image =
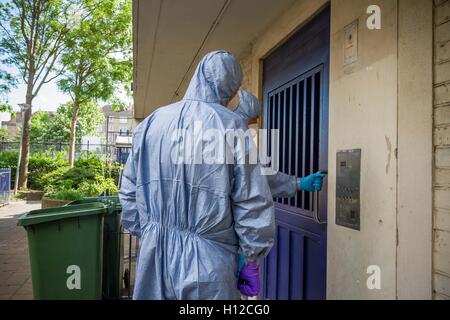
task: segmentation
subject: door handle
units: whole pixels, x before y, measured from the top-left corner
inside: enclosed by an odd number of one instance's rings
[[[327,220],[321,220],[319,214],[319,191],[315,191],[314,194],[315,204],[313,214],[314,212],[314,221],[319,224],[326,224],[327,222]],[[326,170],[320,170],[321,173],[328,174],[328,171]]]

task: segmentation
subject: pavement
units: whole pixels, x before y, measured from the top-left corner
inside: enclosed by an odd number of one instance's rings
[[[27,238],[27,234],[24,228],[16,225],[19,217],[23,214],[32,210],[41,208],[41,201],[12,201],[11,203],[0,208],[0,300],[29,300],[33,299],[31,275]],[[136,259],[137,239],[133,237],[131,243],[129,236],[125,234],[124,239],[124,269],[131,269],[131,286],[133,289],[136,263]],[[131,294],[128,289],[123,288],[123,298]],[[130,265],[129,256],[131,256],[131,267]]]
[[[24,228],[16,226],[17,220],[19,216],[28,211],[41,208],[41,201],[33,201],[29,202],[23,201],[14,201],[9,204],[0,208],[0,300],[26,300],[33,299],[31,276],[28,251],[27,235]]]

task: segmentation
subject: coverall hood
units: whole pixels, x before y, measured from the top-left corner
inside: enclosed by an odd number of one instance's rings
[[[252,94],[244,90],[240,90],[239,93],[240,102],[238,106],[234,111],[237,114],[245,121],[247,122],[251,120],[260,116],[261,112],[261,106],[257,98]]]
[[[184,97],[185,100],[196,100],[211,103],[217,103],[226,106],[241,85],[243,76],[241,65],[233,55],[225,51],[216,51],[208,53],[200,62],[194,74]]]

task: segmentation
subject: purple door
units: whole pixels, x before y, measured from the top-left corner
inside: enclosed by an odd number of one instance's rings
[[[327,168],[328,128],[328,100],[330,12],[328,7],[295,34],[277,50],[264,60],[264,127],[268,129],[279,129],[279,169],[283,172],[301,177]],[[327,185],[317,198],[315,194],[307,192],[298,192],[294,199],[274,198],[277,229],[277,234],[274,247],[262,265],[263,283],[262,299],[296,300],[307,299],[326,299],[326,223],[318,223],[327,218]]]

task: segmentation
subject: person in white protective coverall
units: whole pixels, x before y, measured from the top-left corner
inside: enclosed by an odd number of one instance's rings
[[[275,175],[266,175],[271,193],[274,198],[285,198],[294,197],[298,191],[307,191],[312,192],[321,190],[323,185],[323,180],[326,174],[319,172],[301,178],[278,171]],[[240,89],[238,93],[239,97],[239,104],[234,111],[237,114],[248,124],[249,121],[255,119],[260,116],[262,109],[258,99],[251,93]]]
[[[279,171],[275,174],[266,176],[272,196],[275,198],[287,198],[294,197],[298,191],[321,191],[323,184],[323,180],[326,174],[320,172],[301,178],[283,173]],[[234,111],[237,114],[247,123],[251,120],[260,116],[262,109],[258,100],[252,93],[242,90],[238,91],[239,97],[239,104]],[[239,271],[245,266],[245,259],[241,255],[239,263]]]
[[[266,255],[273,245],[275,229],[273,200],[266,178],[262,176],[260,164],[237,160],[247,159],[247,153],[242,157],[234,156],[232,163],[220,162],[209,164],[178,160],[174,155],[184,151],[195,151],[209,142],[195,131],[196,123],[201,123],[203,132],[213,128],[223,137],[231,130],[247,131],[247,123],[238,115],[225,107],[238,90],[242,80],[242,71],[239,63],[230,53],[222,51],[208,53],[200,62],[182,101],[157,109],[135,129],[131,153],[125,166],[119,195],[122,207],[121,224],[133,234],[140,237],[139,257],[136,268],[134,299],[239,299],[241,293],[255,295],[259,292],[258,260]],[[245,266],[238,276],[239,253],[245,257]],[[175,134],[181,130],[192,136],[191,142]]]

